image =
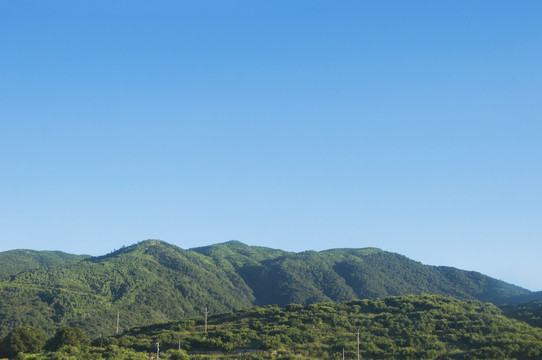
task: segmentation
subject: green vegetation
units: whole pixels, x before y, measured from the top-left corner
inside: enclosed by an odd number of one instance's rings
[[[4,355],[4,356],[13,357],[20,353],[37,353],[41,351],[47,339],[45,334],[39,329],[28,326],[16,328],[10,331],[0,343],[0,353]]]
[[[534,302],[542,302],[542,291],[537,291],[539,292],[530,292],[526,294],[521,294],[513,296],[507,297],[506,296],[505,303],[509,305],[514,305],[527,303]]]
[[[21,272],[39,268],[42,267],[49,267],[75,263],[91,256],[85,255],[75,255],[57,251],[45,251],[23,250],[10,250],[12,251],[0,252],[0,264],[3,264],[0,268],[0,279],[6,279]]]
[[[73,347],[84,350],[88,348],[90,344],[90,341],[87,337],[84,331],[80,328],[74,328],[63,326],[58,329],[55,336],[48,341],[47,346],[48,350],[54,351],[58,351],[65,347]]]
[[[501,307],[501,308],[506,316],[523,321],[533,326],[537,327],[542,328],[542,302],[538,301],[528,303],[520,304],[515,306],[513,305],[506,305]]]
[[[50,337],[59,326],[81,327],[93,339],[115,333],[117,311],[120,315],[120,330],[201,315],[207,307],[211,313],[221,313],[238,309],[275,304],[282,306],[293,303],[304,305],[322,302],[336,302],[423,293],[451,296],[461,299],[499,302],[510,297],[529,294],[529,291],[480,274],[446,267],[427,266],[400,255],[372,248],[362,249],[337,249],[319,252],[311,251],[296,253],[259,247],[251,247],[236,241],[188,250],[184,250],[158,240],[147,240],[100,257],[73,259],[61,265],[44,266],[14,274],[0,282],[0,337],[19,326],[32,326],[42,329]]]
[[[410,295],[372,300],[353,300],[342,303],[322,303],[305,306],[290,304],[283,308],[272,305],[257,307],[209,316],[207,333],[202,317],[184,319],[179,321],[134,328],[118,336],[97,338],[89,348],[88,342],[64,343],[53,352],[30,355],[19,354],[20,359],[148,359],[158,350],[155,343],[159,343],[161,359],[323,359],[342,359],[343,348],[347,359],[355,359],[357,355],[357,335],[359,331],[361,358],[380,359],[538,359],[542,357],[542,329],[531,326],[518,320],[507,318],[497,306],[477,301],[464,301],[438,295]]]

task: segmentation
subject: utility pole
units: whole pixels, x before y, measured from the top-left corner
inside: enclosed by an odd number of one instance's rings
[[[205,321],[204,330],[206,334],[207,332],[207,326],[208,310],[206,306],[205,311]]]
[[[345,360],[345,351],[343,346],[342,351],[342,360]]]
[[[159,359],[159,342],[156,343],[157,347],[157,359]]]
[[[178,350],[181,350],[181,340],[179,337],[178,346]]]
[[[359,331],[358,329],[357,336],[357,359],[360,360],[360,346],[359,335]]]
[[[118,335],[119,331],[119,320],[120,314],[119,316],[119,311],[117,311],[116,327],[116,335]]]

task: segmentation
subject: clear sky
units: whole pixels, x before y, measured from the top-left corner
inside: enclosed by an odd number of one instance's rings
[[[0,251],[19,248],[44,249],[99,255],[145,239],[158,238],[186,249],[236,239],[245,243],[293,251],[372,247],[400,253],[429,265],[447,265],[480,272],[534,290],[542,290],[542,1],[531,1],[296,1],[168,1],[37,1],[0,1]]]

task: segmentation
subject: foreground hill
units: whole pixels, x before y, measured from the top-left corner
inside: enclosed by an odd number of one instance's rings
[[[236,241],[188,250],[184,250],[161,241],[149,240],[119,250],[104,256],[84,259],[76,263],[40,268],[20,273],[0,282],[0,337],[15,326],[30,325],[39,327],[51,334],[59,324],[83,327],[93,339],[101,334],[111,334],[115,331],[117,314],[119,312],[121,329],[159,322],[176,320],[189,316],[201,315],[206,308],[213,314],[257,305],[298,303],[304,305],[319,302],[338,302],[348,300],[423,293],[451,296],[462,299],[501,302],[509,297],[530,294],[528,290],[473,272],[464,271],[453,268],[428,266],[399,255],[372,248],[364,249],[338,249],[319,252],[312,251],[297,253],[259,247],[251,247]]]
[[[80,341],[71,346],[62,348],[47,358],[56,359],[78,359],[82,360],[119,359],[143,360],[155,355],[159,344],[161,359],[179,360],[184,359],[250,359],[255,360],[276,359],[357,359],[359,335],[359,355],[364,359],[540,359],[542,355],[542,329],[531,326],[523,322],[505,317],[499,308],[491,304],[474,301],[464,301],[438,295],[410,295],[372,300],[353,300],[342,303],[319,303],[304,307],[291,304],[282,309],[276,306],[254,307],[224,314],[210,315],[206,326],[203,317],[194,318],[132,329],[118,336],[96,339],[90,349]],[[44,355],[38,354],[25,359],[42,359]],[[66,338],[65,342],[74,343]]]
[[[154,352],[156,342],[160,342],[163,350],[177,349],[180,341],[181,348],[190,353],[214,351],[225,354],[260,350],[261,354],[251,357],[255,359],[271,359],[273,352],[281,353],[278,358],[339,359],[344,348],[347,359],[355,358],[357,354],[357,331],[360,339],[360,353],[362,358],[381,359],[399,358],[404,359],[539,359],[542,354],[542,330],[502,315],[501,310],[493,305],[476,301],[463,301],[436,295],[413,295],[372,300],[355,300],[342,303],[321,303],[307,306],[289,305],[282,309],[275,306],[248,309],[209,317],[207,334],[202,318],[140,328],[129,331],[119,338],[107,339],[102,343],[118,345],[138,351]]]

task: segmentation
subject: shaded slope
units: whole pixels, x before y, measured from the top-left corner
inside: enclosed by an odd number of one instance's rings
[[[499,303],[510,297],[529,294],[528,290],[489,277],[476,272],[471,272],[448,267],[438,267],[425,265],[401,255],[373,248],[359,249],[333,249],[320,252],[310,251],[299,253],[280,252],[265,248],[261,250],[266,256],[261,255],[257,262],[247,255],[259,249],[236,242],[231,242],[207,247],[204,253],[224,268],[233,268],[253,291],[257,305],[276,304],[283,306],[289,303],[307,304],[328,301],[342,301],[358,298],[375,298],[393,295],[416,294],[440,294],[465,299],[474,299]]]
[[[542,301],[531,301],[533,302],[524,303],[516,305],[505,305],[501,306],[502,311],[506,316],[523,321],[535,327],[542,328]]]
[[[520,304],[532,302],[542,302],[542,291],[538,291],[536,292],[531,292],[526,294],[522,294],[510,297],[503,299],[502,303],[512,305],[516,304]]]

